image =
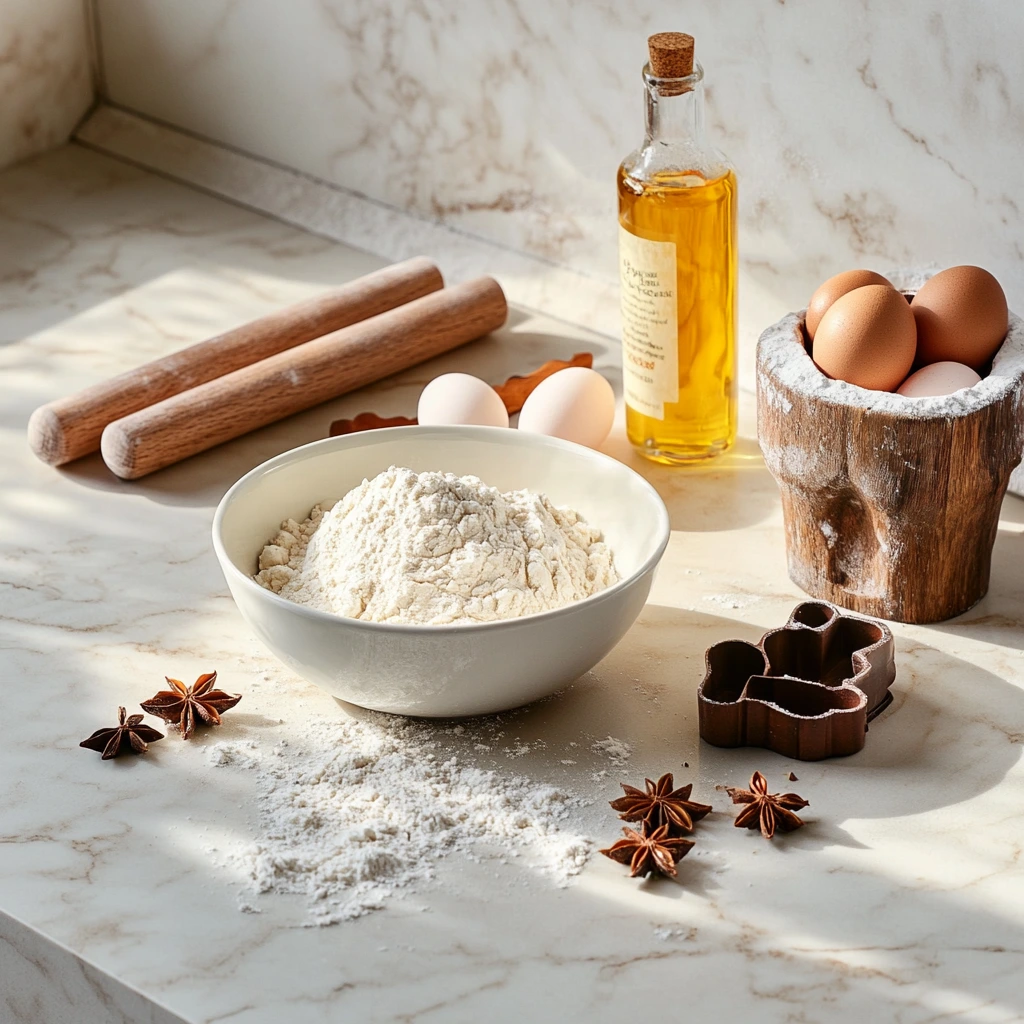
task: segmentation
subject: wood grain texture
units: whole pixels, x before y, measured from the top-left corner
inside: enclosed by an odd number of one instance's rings
[[[101,450],[106,465],[119,477],[133,480],[268,424],[378,380],[481,337],[504,324],[508,309],[501,287],[492,278],[482,277],[432,294],[218,378],[110,423],[102,433]]]
[[[52,465],[61,465],[99,449],[103,429],[110,423],[136,411],[251,364],[439,290],[444,286],[440,271],[430,260],[420,257],[392,265],[307,300],[289,306],[43,406],[34,412],[27,427],[30,447],[40,459]]]
[[[909,623],[938,622],[962,613],[986,595],[1002,497],[1024,444],[1024,411],[1020,378],[1002,396],[970,412],[954,415],[904,416],[888,411],[823,400],[787,385],[765,355],[767,330],[758,349],[758,436],[767,464],[780,486],[785,524],[789,575],[808,594],[867,615]],[[794,359],[804,344],[802,321],[797,321],[792,336]]]

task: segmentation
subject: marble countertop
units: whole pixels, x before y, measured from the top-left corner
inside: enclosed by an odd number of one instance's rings
[[[502,717],[502,730],[521,744],[516,757],[448,733],[445,741],[462,761],[567,787],[589,802],[580,822],[600,845],[616,837],[616,819],[601,809],[618,782],[670,770],[716,807],[676,882],[632,882],[621,867],[596,854],[568,888],[555,888],[525,866],[489,857],[444,860],[435,881],[365,917],[326,928],[305,928],[301,899],[268,895],[240,914],[244,880],[215,854],[252,836],[253,779],[244,772],[211,768],[202,748],[227,736],[262,744],[301,735],[307,717],[356,713],[280,667],[254,640],[232,604],[211,549],[209,530],[215,503],[237,477],[273,454],[322,436],[337,414],[409,412],[428,378],[455,366],[494,380],[583,348],[618,382],[613,339],[518,308],[500,335],[128,485],[110,476],[96,455],[58,471],[34,461],[25,444],[25,421],[35,405],[380,264],[378,260],[72,145],[0,175],[0,405],[3,562],[0,583],[0,1021],[147,1022],[493,1021],[622,1019],[641,1005],[651,1017],[773,1021],[1007,1021],[1024,1019],[1024,767],[1024,500],[1005,500],[989,596],[962,618],[932,627],[896,626],[898,673],[892,706],[872,726],[865,751],[848,759],[801,765],[760,750],[715,750],[698,741],[694,693],[709,643],[732,636],[753,639],[784,620],[801,595],[786,576],[779,495],[759,456],[748,408],[739,445],[715,465],[682,473],[640,463],[616,431],[606,446],[656,485],[671,510],[673,537],[649,603],[629,635],[602,663],[557,698]],[[215,666],[226,688],[247,695],[219,733],[158,746],[149,757],[105,763],[77,744],[118,707],[150,695],[167,674],[188,680]],[[720,785],[745,785],[753,768],[810,799],[807,827],[773,844],[733,827]],[[618,767],[591,744],[610,734],[632,747],[629,763]]]

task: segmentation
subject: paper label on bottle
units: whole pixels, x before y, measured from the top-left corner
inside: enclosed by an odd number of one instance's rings
[[[620,225],[619,239],[624,396],[628,407],[656,419],[664,419],[664,403],[678,401],[679,384],[678,365],[678,339],[675,243],[653,241],[636,236]]]

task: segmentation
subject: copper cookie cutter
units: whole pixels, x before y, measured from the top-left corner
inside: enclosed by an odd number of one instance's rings
[[[713,645],[706,651],[706,674],[697,691],[700,736],[707,742],[720,747],[760,746],[794,759],[809,761],[852,754],[863,748],[869,723],[893,701],[889,688],[896,676],[893,634],[883,623],[846,614],[830,603],[810,600],[797,606],[785,626],[766,632],[757,645],[741,640],[728,640]]]

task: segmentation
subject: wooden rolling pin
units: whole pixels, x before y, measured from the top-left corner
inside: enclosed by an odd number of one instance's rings
[[[102,433],[101,450],[106,465],[119,477],[133,480],[268,424],[378,380],[485,335],[505,323],[508,308],[501,287],[490,277],[482,277],[432,294],[178,394],[109,424]]]
[[[302,301],[41,407],[34,412],[28,424],[28,440],[33,452],[47,464],[61,465],[99,449],[102,432],[108,424],[124,416],[253,363],[381,313],[443,288],[443,278],[434,263],[421,257],[390,266],[308,300]]]

